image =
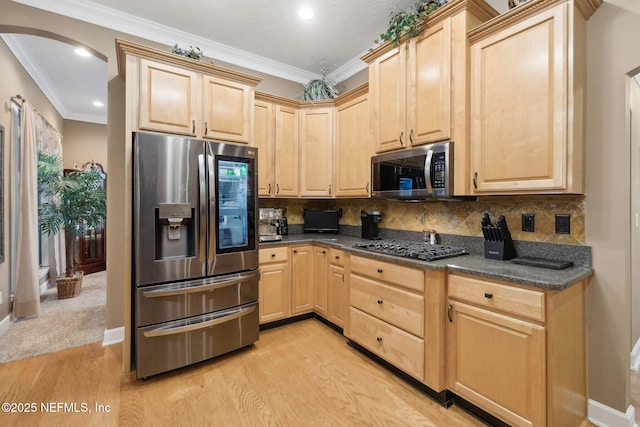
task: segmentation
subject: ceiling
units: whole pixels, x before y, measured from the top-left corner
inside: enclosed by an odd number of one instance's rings
[[[319,76],[323,68],[332,80],[341,81],[367,67],[359,57],[375,44],[375,40],[386,30],[390,13],[413,6],[417,0],[189,0],[88,0],[11,0],[13,1],[95,24],[171,46],[177,43],[181,48],[199,47],[206,57],[244,67],[303,84]],[[35,36],[7,34],[1,36],[18,59],[65,119],[102,123],[106,123],[106,106],[98,109],[91,104],[95,99],[107,103],[107,64],[96,57],[82,58],[73,53],[74,47],[64,43]],[[316,12],[313,18],[305,21],[298,17],[298,9],[305,4]],[[486,0],[498,11],[506,10],[507,0]]]

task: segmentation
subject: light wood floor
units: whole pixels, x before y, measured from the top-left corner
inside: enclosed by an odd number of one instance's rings
[[[0,365],[0,402],[36,403],[38,412],[16,414],[0,412],[0,425],[7,426],[140,426],[177,425],[200,426],[382,426],[479,426],[484,424],[455,405],[447,410],[421,392],[347,345],[343,336],[314,319],[304,321],[261,332],[259,340],[254,346],[208,362],[151,378],[147,383],[136,380],[133,375],[121,373],[121,344],[103,348],[99,343]],[[48,402],[75,403],[79,412],[85,407],[92,413],[71,412],[43,413],[40,405]],[[96,405],[109,405],[109,412],[96,413]]]

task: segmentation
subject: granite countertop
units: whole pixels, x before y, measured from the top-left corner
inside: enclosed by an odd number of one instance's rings
[[[486,278],[511,282],[518,284],[550,290],[562,290],[589,277],[594,273],[591,267],[577,265],[561,270],[557,270],[520,265],[511,262],[487,259],[481,254],[471,252],[470,254],[428,262],[372,252],[354,247],[355,243],[363,241],[359,238],[335,234],[312,234],[295,234],[284,236],[282,241],[260,243],[260,248],[272,246],[310,243],[323,245],[336,248],[350,253],[391,262],[412,267],[428,269],[443,270],[474,275]]]

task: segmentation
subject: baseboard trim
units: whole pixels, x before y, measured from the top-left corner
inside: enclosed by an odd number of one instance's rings
[[[588,404],[588,417],[590,422],[598,426],[605,427],[634,427],[635,421],[635,411],[634,407],[630,405],[625,414],[613,408],[607,406],[599,402],[589,399]]]
[[[640,339],[638,339],[638,340],[635,344],[631,353],[631,369],[635,371],[636,371],[640,370]]]
[[[117,328],[109,329],[105,329],[103,341],[103,346],[107,346],[119,343],[124,341],[124,327],[119,327]]]
[[[9,330],[11,323],[11,314],[10,314],[0,321],[0,336],[1,336],[6,332]]]

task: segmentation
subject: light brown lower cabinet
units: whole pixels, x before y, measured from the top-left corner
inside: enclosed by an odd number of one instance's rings
[[[283,246],[281,247],[267,248],[259,250],[260,278],[259,285],[259,323],[261,324],[284,319],[291,315],[291,288],[290,267],[288,259],[288,247]]]
[[[331,248],[329,254],[328,296],[327,311],[327,316],[328,320],[337,326],[346,330],[347,326],[346,322],[348,305],[348,282],[345,276],[345,270],[348,259],[348,255],[340,250]]]
[[[561,291],[534,290],[511,284],[486,280],[472,276],[449,274],[448,279],[448,292],[446,370],[447,389],[513,426],[576,426],[585,420],[587,407],[584,323],[584,281]]]

